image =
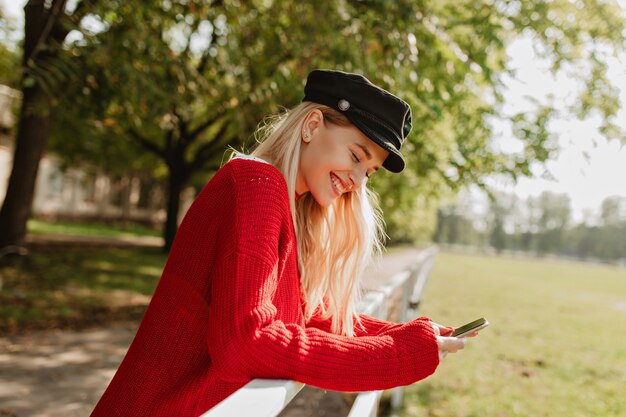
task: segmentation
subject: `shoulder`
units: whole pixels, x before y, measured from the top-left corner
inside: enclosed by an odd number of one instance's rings
[[[234,216],[234,226],[231,232],[237,244],[237,250],[262,259],[274,259],[277,246],[282,237],[292,229],[292,219],[287,184],[281,172],[272,165],[262,161],[240,158],[232,160],[223,166],[221,170],[228,174],[233,184],[231,198],[231,206],[224,210],[233,210],[228,215]]]
[[[275,197],[283,195],[286,200],[288,197],[288,191],[285,179],[281,172],[274,166],[261,160],[244,158],[237,158],[230,161],[222,167],[216,176],[220,173],[228,177],[236,191],[240,192],[256,194],[257,193],[268,193]]]
[[[233,215],[258,216],[259,212],[271,213],[275,216],[282,218],[287,215],[291,218],[291,212],[287,185],[284,177],[280,171],[272,165],[265,162],[249,159],[238,158],[230,161],[219,169],[204,188],[196,199],[199,205],[211,207],[218,212],[222,212],[226,215]]]
[[[258,158],[252,157],[241,157],[233,159],[224,165],[222,169],[229,169],[235,179],[246,181],[264,176],[273,181],[286,184],[284,177],[280,171],[273,165]]]
[[[214,176],[207,187],[213,190],[212,195],[220,200],[222,205],[231,206],[238,214],[247,213],[246,216],[258,216],[262,213],[270,214],[282,218],[286,216],[290,217],[290,208],[288,190],[284,176],[276,167],[263,161],[244,158],[236,158],[225,164]]]

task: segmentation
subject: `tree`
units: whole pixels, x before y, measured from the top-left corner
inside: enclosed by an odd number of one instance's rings
[[[609,226],[616,225],[626,220],[626,198],[615,196],[605,198],[601,205],[601,218],[603,226]]]
[[[557,194],[549,192],[544,192],[537,198],[540,215],[538,222],[537,251],[541,254],[549,252],[554,253],[562,246],[565,231],[570,222],[571,210],[569,197],[564,194]]]
[[[252,134],[259,120],[269,111],[279,111],[278,103],[296,104],[302,89],[302,81],[313,56],[338,56],[345,45],[333,39],[332,22],[322,23],[325,10],[334,4],[292,4],[288,2],[277,2],[270,6],[239,4],[227,2],[164,2],[120,3],[109,1],[96,13],[102,24],[101,30],[90,36],[83,37],[70,46],[71,54],[80,57],[83,78],[74,91],[65,98],[75,106],[83,106],[80,112],[87,118],[74,118],[74,124],[82,124],[85,119],[91,120],[92,127],[102,129],[91,139],[104,138],[110,144],[115,140],[128,140],[156,156],[167,169],[168,195],[167,219],[164,232],[167,250],[172,243],[177,226],[181,190],[195,172],[214,172],[222,164],[226,147],[240,148],[254,141]],[[300,25],[317,28],[318,41],[329,46],[325,53],[298,47],[308,36]],[[128,42],[139,38],[141,42]]]
[[[52,114],[58,92],[66,78],[62,73],[68,69],[62,63],[62,43],[72,27],[70,16],[65,13],[67,0],[29,0],[25,7],[24,37],[21,67],[21,89],[23,94],[20,108],[12,170],[9,178],[6,195],[0,213],[0,247],[11,245],[22,245],[26,230],[26,223],[31,214],[31,209],[39,163],[46,145]],[[79,17],[84,9],[84,3],[79,2],[72,17]]]
[[[403,210],[393,216],[401,222],[388,224],[407,233],[404,222],[416,208],[418,197],[436,195],[449,188],[457,190],[470,183],[484,186],[483,177],[491,173],[504,173],[514,178],[531,174],[530,164],[546,161],[554,149],[548,127],[555,114],[551,108],[538,105],[535,112],[517,114],[511,118],[514,134],[524,142],[524,151],[514,155],[499,153],[491,146],[490,118],[504,117],[498,105],[502,99],[502,78],[505,74],[515,76],[508,67],[505,49],[507,44],[522,34],[532,38],[537,49],[553,63],[552,70],[557,73],[561,67],[579,68],[579,78],[587,87],[576,113],[583,117],[596,109],[606,118],[606,132],[612,131],[617,109],[615,88],[610,88],[604,75],[606,51],[623,49],[624,18],[615,2],[588,2],[585,8],[577,8],[575,3],[564,1],[441,2],[431,3],[398,1],[394,2],[360,2],[359,16],[362,24],[372,29],[371,36],[363,35],[363,39],[369,40],[364,67],[368,73],[385,73],[384,67],[394,75],[379,80],[401,93],[412,105],[414,112],[414,132],[406,146],[410,167],[416,175],[403,175],[399,180],[375,179],[377,189],[382,189],[382,202],[386,212]],[[390,204],[400,199],[414,203],[397,207]],[[396,19],[388,16],[403,16]]]
[[[507,247],[507,234],[505,230],[505,224],[507,212],[505,207],[501,202],[495,201],[491,201],[491,207],[492,223],[489,237],[489,241],[492,247],[499,253]]]
[[[455,202],[437,210],[437,219],[436,228],[432,237],[435,242],[443,244],[455,244],[473,246],[481,246],[483,242],[484,238],[474,223],[479,223],[473,208],[475,202],[471,193],[464,193],[462,192],[455,196]]]
[[[165,232],[167,246],[171,243],[176,226],[179,191],[195,171],[215,171],[223,157],[225,146],[250,146],[257,123],[265,115],[300,101],[304,76],[314,67],[329,67],[365,73],[373,81],[399,94],[413,106],[414,129],[404,148],[410,166],[404,176],[377,175],[373,181],[380,192],[390,231],[404,239],[430,228],[418,221],[406,222],[421,204],[430,208],[421,218],[433,222],[436,198],[445,190],[473,183],[481,185],[484,176],[498,171],[512,176],[529,175],[532,161],[546,161],[552,148],[547,127],[553,115],[552,109],[538,106],[535,112],[513,116],[514,132],[526,143],[522,154],[504,154],[491,146],[490,118],[499,115],[504,74],[509,74],[505,45],[521,33],[526,33],[553,63],[553,70],[581,67],[580,78],[587,87],[576,111],[583,116],[596,109],[604,116],[607,132],[612,132],[612,118],[616,113],[615,94],[606,77],[606,54],[623,47],[624,21],[615,2],[590,0],[583,9],[566,0],[488,1],[423,3],[410,0],[389,2],[354,0],[321,2],[193,1],[165,1],[127,2],[103,0],[90,17],[100,26],[68,46],[71,55],[80,57],[83,69],[79,93],[87,95],[91,123],[114,132],[110,137],[130,139],[161,159],[169,171],[168,221]]]

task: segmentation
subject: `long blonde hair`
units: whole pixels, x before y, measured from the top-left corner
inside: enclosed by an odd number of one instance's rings
[[[318,313],[327,318],[332,317],[332,331],[337,334],[354,335],[354,325],[359,322],[356,313],[356,303],[360,295],[360,277],[364,269],[371,261],[374,255],[381,252],[384,236],[384,224],[376,195],[363,184],[359,189],[342,195],[326,208],[319,205],[309,192],[296,200],[296,181],[299,168],[302,126],[307,115],[314,109],[319,109],[324,117],[324,123],[346,126],[351,124],[346,117],[333,109],[317,103],[303,102],[284,114],[276,117],[257,130],[257,138],[260,142],[251,154],[274,165],[286,179],[298,246],[298,259],[303,295],[306,301],[306,320]]]

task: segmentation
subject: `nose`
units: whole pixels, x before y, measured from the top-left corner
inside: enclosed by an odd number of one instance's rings
[[[367,168],[363,169],[356,169],[350,172],[349,179],[351,183],[351,190],[355,190],[361,187],[361,186],[365,180],[367,172]]]

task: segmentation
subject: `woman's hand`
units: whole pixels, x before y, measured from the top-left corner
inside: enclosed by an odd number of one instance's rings
[[[448,335],[452,333],[452,331],[450,327],[443,326],[433,322],[432,325],[434,329],[436,336],[439,349],[439,356],[440,360],[442,359],[450,352],[454,353],[462,349],[466,346],[467,342],[467,337],[460,338],[441,335]],[[469,337],[473,337],[477,335],[477,331],[467,336]]]

